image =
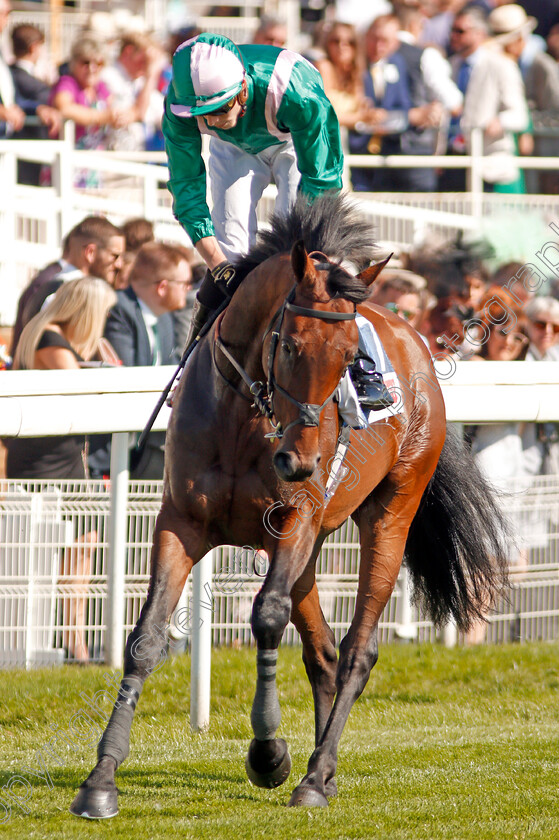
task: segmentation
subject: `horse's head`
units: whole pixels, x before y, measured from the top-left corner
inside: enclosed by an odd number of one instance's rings
[[[356,303],[368,298],[369,287],[385,264],[381,263],[368,268],[355,277],[319,252],[308,253],[300,240],[292,247],[291,262],[295,284],[279,312],[265,344],[264,368],[268,374],[268,386],[275,416],[281,427],[282,443],[274,456],[274,468],[281,479],[287,481],[302,481],[311,476],[320,461],[319,426],[323,410],[332,399],[340,381],[357,352],[358,333],[355,321]]]

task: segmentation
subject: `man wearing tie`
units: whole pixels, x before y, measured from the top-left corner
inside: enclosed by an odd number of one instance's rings
[[[454,154],[470,151],[470,133],[473,128],[483,129],[484,180],[487,190],[492,190],[496,184],[503,185],[514,182],[518,176],[518,169],[515,163],[515,147],[513,133],[525,130],[528,124],[528,112],[522,79],[517,64],[504,55],[498,45],[486,46],[488,35],[488,21],[481,9],[473,7],[456,15],[451,32],[451,47],[454,53],[451,60],[457,85],[464,94],[463,112],[459,122],[451,123],[449,134],[449,153]],[[448,169],[440,185],[441,191],[465,189],[464,170],[453,170],[462,174],[461,182],[456,180],[458,176],[451,177]]]
[[[105,336],[114,348],[124,366],[176,365],[180,359],[181,349],[176,347],[174,341],[174,328],[171,312],[183,308],[186,304],[187,291],[191,284],[192,272],[182,249],[159,242],[149,242],[141,247],[132,268],[127,289],[117,291],[118,301],[109,314],[105,329]],[[140,460],[131,462],[131,477],[138,479],[160,479],[163,475],[163,456],[165,433],[152,431]],[[108,446],[96,446],[90,457],[90,470],[95,477],[108,475],[110,458]]]

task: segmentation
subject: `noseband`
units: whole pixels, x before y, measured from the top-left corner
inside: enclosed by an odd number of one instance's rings
[[[333,391],[321,405],[299,402],[277,383],[273,369],[286,309],[297,315],[328,321],[339,321],[356,320],[356,310],[350,313],[331,312],[302,307],[293,303],[297,291],[294,285],[287,297],[265,332],[262,341],[271,333],[271,338],[267,362],[267,383],[252,380],[227,349],[221,339],[219,330],[220,322],[216,326],[215,343],[247,385],[254,399],[253,403],[272,424],[274,431],[266,436],[272,438],[281,438],[293,426],[300,424],[306,427],[318,427],[322,411],[333,398],[338,387],[339,382]],[[274,395],[276,391],[298,407],[299,416],[283,430],[280,422],[275,422]],[[214,363],[222,378],[244,399],[249,399],[226,378],[217,365],[214,351]],[[319,269],[331,268],[331,264],[315,266]]]

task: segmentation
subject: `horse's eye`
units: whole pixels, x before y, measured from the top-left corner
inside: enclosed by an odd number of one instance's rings
[[[286,341],[282,341],[281,347],[283,351],[284,352],[289,355],[290,353],[291,355],[291,348],[290,344]]]

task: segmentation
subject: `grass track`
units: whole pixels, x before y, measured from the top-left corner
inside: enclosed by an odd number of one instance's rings
[[[255,651],[222,649],[213,652],[211,727],[206,734],[192,735],[188,723],[189,695],[189,658],[174,658],[146,683],[132,732],[131,755],[118,773],[121,815],[110,821],[91,822],[71,817],[67,809],[77,788],[94,764],[95,746],[69,747],[61,737],[50,755],[45,747],[57,726],[60,734],[68,734],[72,719],[84,742],[100,735],[78,728],[87,707],[79,692],[91,694],[105,687],[103,667],[1,673],[1,786],[24,767],[36,765],[34,754],[40,750],[54,786],[23,772],[33,785],[27,813],[13,805],[11,819],[0,826],[0,838],[106,838],[232,840],[370,840],[514,840],[522,838],[559,839],[559,643],[449,650],[428,646],[385,646],[364,694],[354,708],[340,745],[338,772],[339,797],[326,810],[286,809],[285,802],[303,774],[313,745],[313,716],[310,692],[298,649],[280,650],[279,683],[283,717],[280,733],[288,741],[293,761],[292,775],[283,787],[269,792],[252,787],[244,775],[244,758],[250,737],[250,708],[255,681]]]

